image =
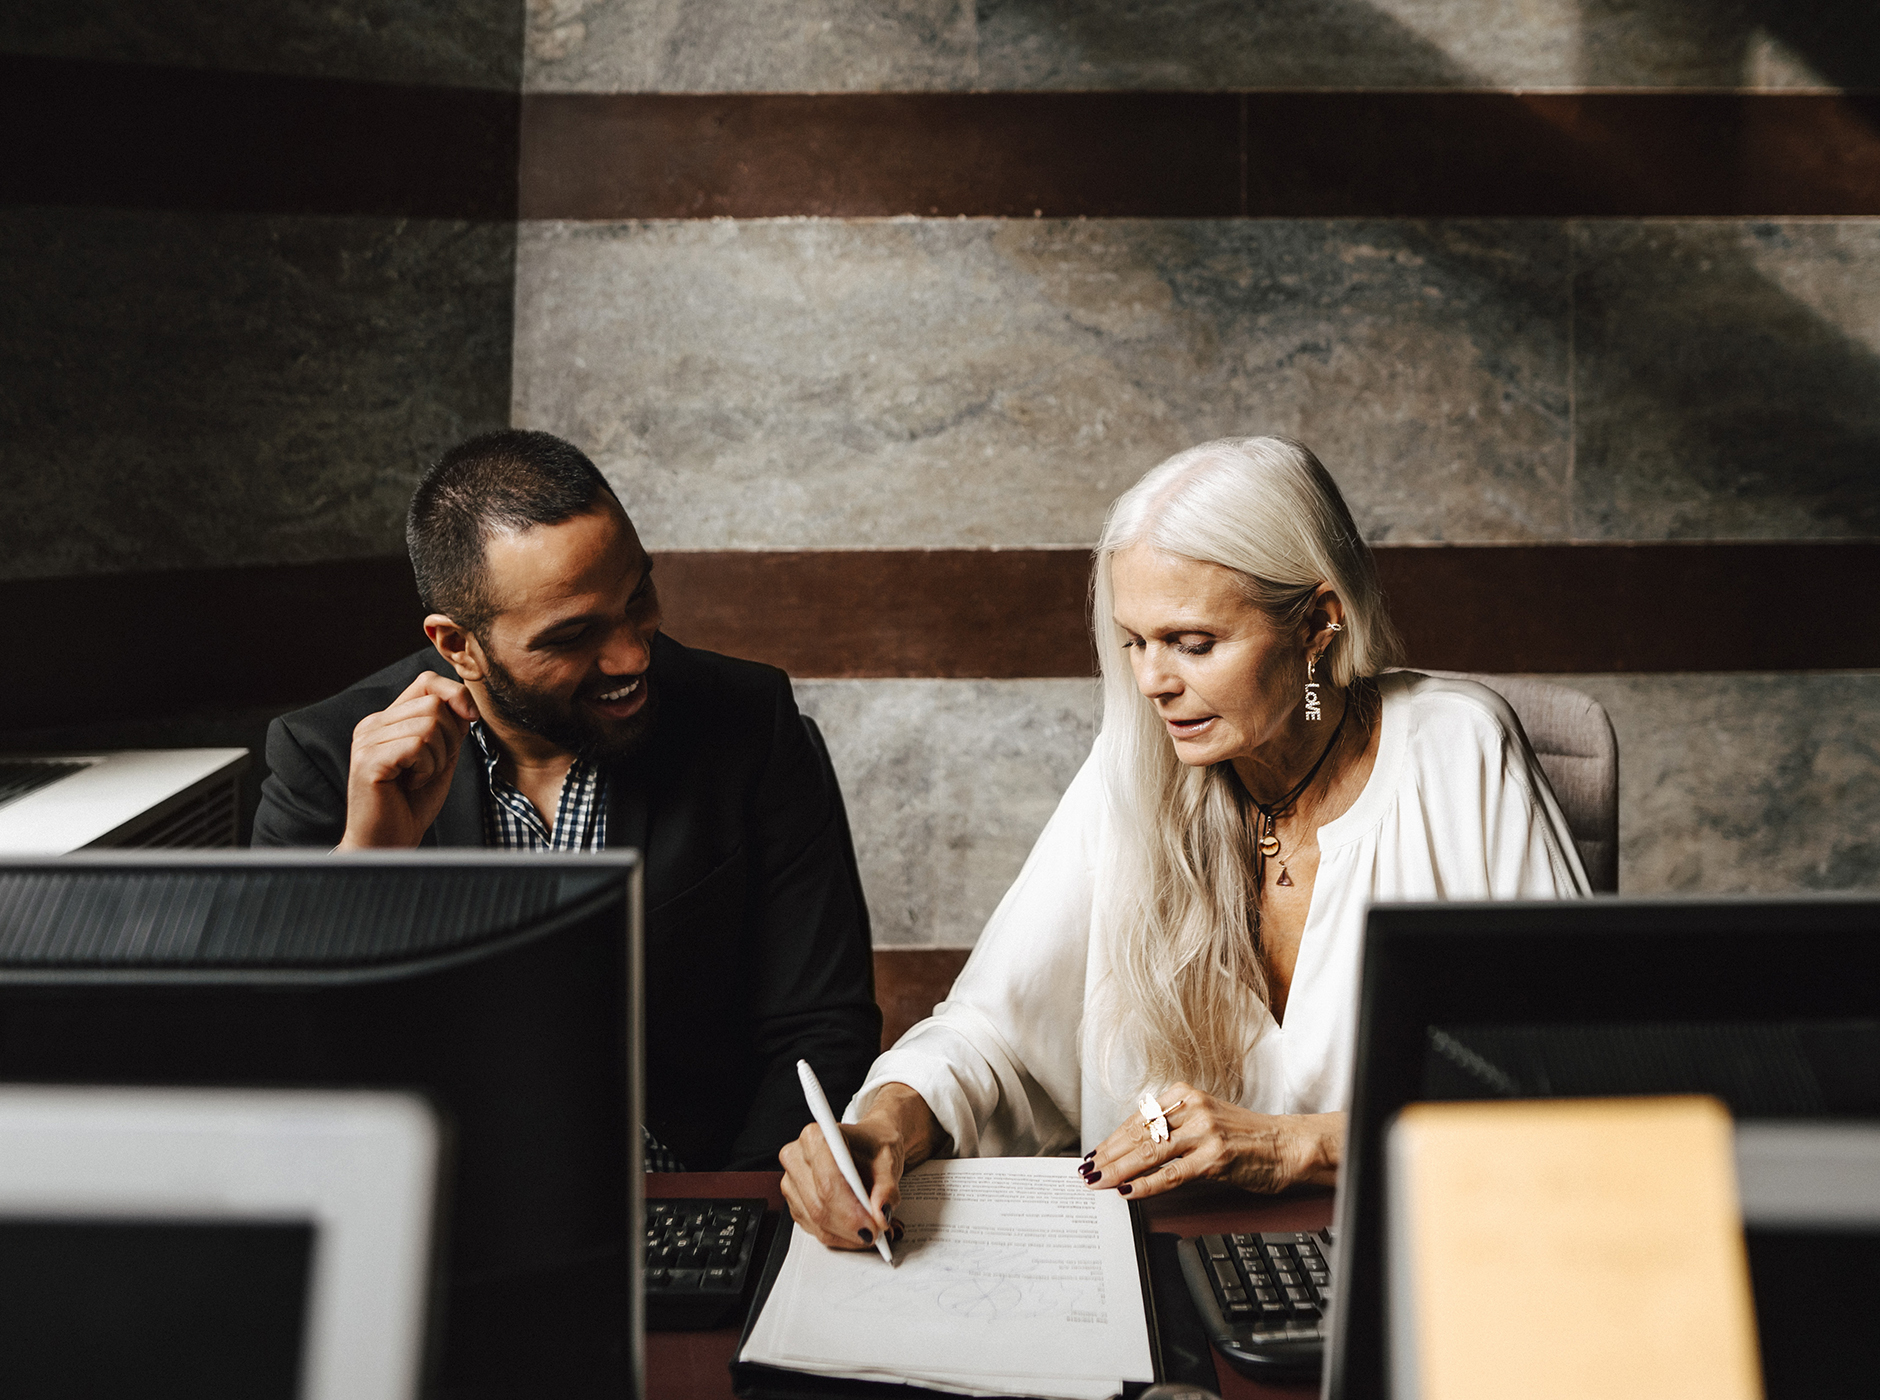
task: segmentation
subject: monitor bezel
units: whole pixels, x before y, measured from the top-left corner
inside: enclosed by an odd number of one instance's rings
[[[375,1091],[204,1089],[6,1084],[0,1092],[0,1216],[34,1221],[310,1224],[315,1234],[301,1336],[301,1394],[308,1400],[411,1400],[421,1380],[441,1150],[440,1129],[432,1108],[416,1095]]]
[[[288,848],[192,850],[88,850],[55,856],[43,854],[0,855],[0,875],[40,872],[67,876],[75,871],[155,873],[168,870],[243,873],[277,868],[312,873],[345,869],[447,869],[510,871],[520,864],[574,875],[615,874],[624,886],[624,1051],[626,1091],[626,1210],[627,1354],[629,1395],[645,1395],[644,1193],[642,1125],[645,1113],[644,1054],[644,858],[638,849],[627,847],[587,852],[506,852],[422,847],[402,850],[332,851]],[[185,964],[154,963],[135,968],[82,962],[0,966],[0,983],[141,981],[154,973],[175,985],[191,982],[274,982],[297,978],[330,982],[383,977],[389,972],[437,969],[502,948],[512,940],[484,938],[464,948],[354,966],[283,965],[270,968],[190,968]],[[590,894],[547,916],[557,922],[597,897]],[[541,923],[513,935],[516,942],[542,936]]]
[[[1447,1023],[1609,1023],[1880,1018],[1880,899],[1858,893],[1800,897],[1684,898],[1601,897],[1583,900],[1412,902],[1373,905],[1367,913],[1360,969],[1349,1116],[1335,1204],[1340,1276],[1331,1316],[1323,1392],[1334,1400],[1380,1400],[1387,1394],[1384,1235],[1384,1158],[1389,1120],[1420,1093],[1425,1027]],[[1772,977],[1767,953],[1785,938],[1809,942],[1806,950],[1791,944],[1782,977]]]

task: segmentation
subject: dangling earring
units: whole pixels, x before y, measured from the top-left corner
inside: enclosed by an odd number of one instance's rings
[[[1305,685],[1305,718],[1309,721],[1319,721],[1322,717],[1317,689],[1318,685],[1315,675],[1317,657],[1309,657],[1307,679]]]

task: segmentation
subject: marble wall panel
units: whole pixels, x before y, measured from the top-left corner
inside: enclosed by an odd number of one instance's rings
[[[945,91],[972,86],[974,14],[969,0],[669,0],[530,0],[524,86],[529,91],[723,92],[728,91]]]
[[[657,548],[1049,545],[1092,541],[1108,501],[1164,455],[1215,436],[1263,431],[1296,434],[1320,451],[1372,539],[1529,541],[1562,537],[1566,523],[1567,382],[1565,228],[1551,222],[770,220],[524,225],[519,246],[514,422],[567,435],[596,456]]]
[[[1804,6],[1771,0],[1300,0],[1132,0],[808,0],[532,0],[525,86],[538,91],[754,91],[1333,88],[1764,87],[1873,86],[1880,82],[1880,21],[1868,0],[1817,0]]]
[[[1784,893],[1880,889],[1880,672],[1545,677],[1593,695],[1610,713],[1620,745],[1622,894]]]
[[[1575,225],[1575,534],[1591,538],[1795,538],[1875,535],[1880,525],[1880,220],[1726,221],[1588,221]]]
[[[514,90],[521,75],[524,0],[273,0],[261,5],[227,0],[10,0],[0,8],[0,53],[419,84],[434,84]]]
[[[399,552],[408,495],[426,464],[459,437],[507,423],[512,325],[513,225],[439,221],[17,208],[0,215],[0,470],[9,498],[0,518],[0,579],[195,566],[293,562]]]
[[[970,946],[1013,878],[1093,743],[1099,699],[1095,682],[1076,680],[949,681],[944,680],[797,681],[797,701],[824,731],[843,788],[877,945]]]
[[[1540,678],[1581,690],[1605,704],[1615,723],[1621,754],[1621,892],[1629,894],[1719,894],[1880,889],[1880,672],[1549,676]],[[798,681],[798,702],[824,729],[845,791],[878,945],[971,946],[1090,747],[1099,710],[1095,685],[1084,681],[864,681]]]

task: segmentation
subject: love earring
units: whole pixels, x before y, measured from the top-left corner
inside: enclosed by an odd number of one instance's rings
[[[1317,657],[1310,657],[1308,661],[1308,671],[1305,686],[1305,718],[1309,721],[1319,721],[1322,717],[1319,697],[1317,692],[1318,686],[1315,676]]]

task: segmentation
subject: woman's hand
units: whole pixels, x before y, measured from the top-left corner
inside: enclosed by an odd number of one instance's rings
[[[878,1091],[868,1113],[858,1123],[841,1126],[860,1178],[870,1194],[869,1207],[864,1209],[842,1175],[818,1124],[812,1122],[778,1154],[785,1173],[781,1188],[795,1222],[829,1248],[867,1249],[882,1229],[898,1239],[902,1227],[891,1219],[903,1172],[930,1157],[939,1134],[936,1121],[924,1100],[909,1085],[887,1084]]]
[[[1141,1199],[1198,1179],[1217,1180],[1254,1192],[1272,1193],[1297,1184],[1335,1184],[1345,1125],[1345,1114],[1291,1115],[1257,1114],[1179,1083],[1164,1089],[1156,1102],[1181,1105],[1166,1114],[1171,1132],[1167,1141],[1153,1143],[1140,1114],[1133,1115],[1086,1158],[1080,1169],[1092,1189],[1115,1188],[1122,1194]]]

